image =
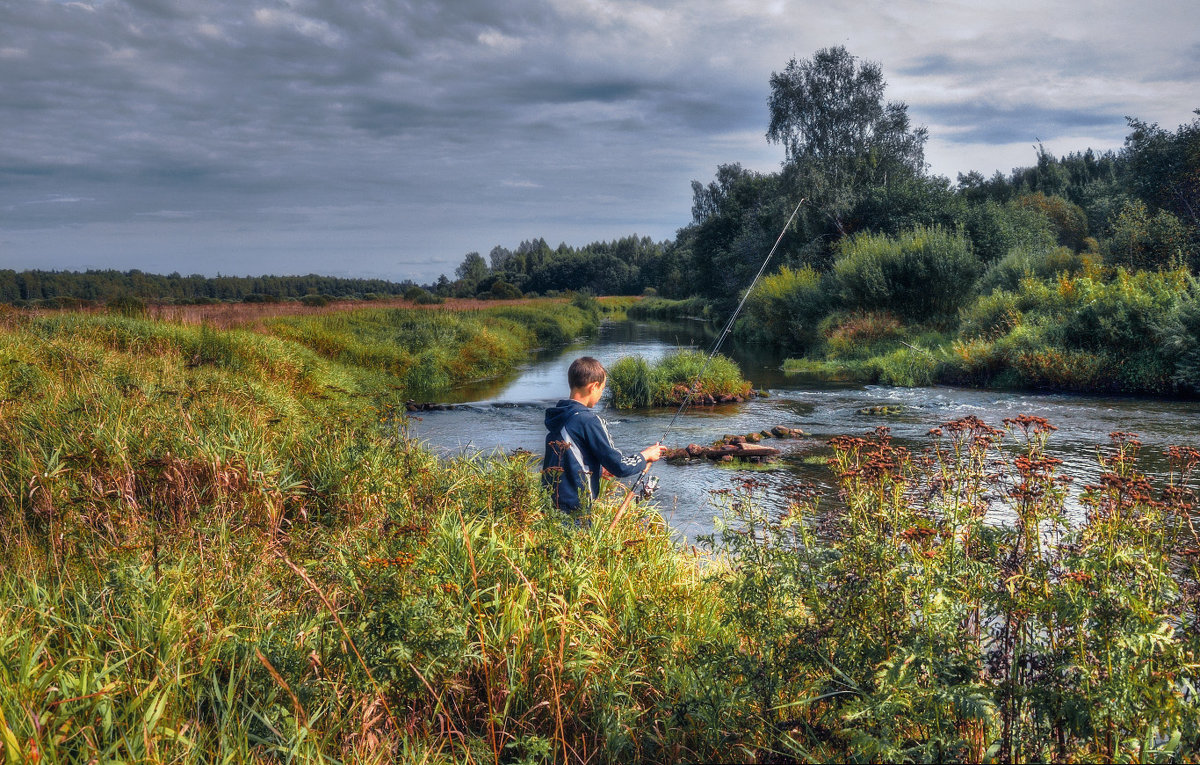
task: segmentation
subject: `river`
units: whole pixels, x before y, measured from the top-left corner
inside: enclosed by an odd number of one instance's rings
[[[651,471],[661,482],[655,500],[671,527],[685,540],[712,530],[715,511],[710,492],[752,475],[762,483],[767,502],[781,497],[799,482],[810,482],[830,497],[834,492],[832,473],[822,464],[830,437],[845,434],[860,435],[882,424],[890,427],[896,442],[917,451],[929,445],[928,430],[969,414],[999,428],[1004,418],[1025,414],[1044,417],[1059,429],[1050,440],[1051,453],[1065,461],[1060,471],[1074,478],[1074,493],[1098,478],[1097,447],[1107,445],[1111,431],[1135,431],[1143,443],[1144,471],[1153,476],[1166,473],[1162,452],[1168,445],[1197,445],[1196,425],[1200,422],[1200,402],[996,391],[949,387],[899,388],[854,384],[832,384],[786,376],[780,369],[782,358],[729,340],[721,350],[740,364],[746,378],[772,394],[746,403],[687,409],[663,440],[669,447],[711,442],[725,434],[743,434],[778,425],[802,428],[807,436],[796,440],[771,440],[770,445],[784,449],[783,457],[769,472],[732,468],[703,461],[679,465],[658,462]],[[684,346],[709,351],[715,336],[705,324],[622,321],[605,323],[596,335],[566,347],[536,352],[528,364],[507,377],[463,385],[438,398],[442,402],[471,405],[453,410],[424,412],[411,417],[410,431],[433,450],[444,455],[503,452],[524,449],[540,455],[544,447],[544,409],[567,395],[566,371],[573,358],[592,355],[608,366],[623,356],[638,355],[653,360]],[[607,397],[597,407],[617,445],[626,452],[638,450],[662,438],[675,410],[620,411],[610,408]],[[902,406],[902,413],[884,416],[858,414],[861,409],[875,406]],[[1068,505],[1079,513],[1077,501]]]

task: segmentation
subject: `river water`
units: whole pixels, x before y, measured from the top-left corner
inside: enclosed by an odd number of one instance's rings
[[[1065,461],[1060,471],[1074,478],[1074,492],[1098,478],[1097,447],[1107,445],[1111,431],[1135,431],[1143,443],[1144,471],[1153,476],[1166,473],[1162,452],[1168,445],[1198,445],[1196,428],[1200,420],[1200,402],[980,390],[950,387],[900,388],[855,384],[830,384],[785,375],[780,369],[782,358],[755,348],[742,347],[730,338],[721,350],[740,364],[746,378],[772,395],[745,403],[686,409],[663,439],[675,410],[618,411],[610,407],[607,396],[597,407],[618,447],[630,453],[662,439],[667,445],[707,444],[726,434],[743,434],[779,425],[804,429],[804,439],[768,441],[785,452],[772,470],[754,471],[696,461],[681,465],[658,462],[651,471],[661,482],[655,500],[671,527],[685,540],[712,530],[715,513],[711,492],[752,476],[761,481],[768,502],[786,495],[797,483],[809,482],[831,497],[834,493],[833,476],[821,459],[830,452],[826,442],[835,435],[860,435],[882,424],[890,427],[896,442],[918,452],[929,444],[928,430],[969,414],[999,428],[1004,418],[1025,414],[1044,417],[1060,429],[1051,437],[1050,451]],[[566,372],[571,361],[581,355],[594,356],[607,366],[624,356],[639,355],[651,361],[680,348],[711,349],[714,331],[704,323],[606,322],[595,336],[563,348],[535,352],[529,363],[508,377],[466,384],[440,397],[441,402],[470,406],[411,416],[410,430],[430,448],[444,455],[507,452],[522,448],[540,455],[544,447],[544,409],[567,395]],[[875,406],[901,406],[903,413],[884,416],[858,414],[861,409]]]

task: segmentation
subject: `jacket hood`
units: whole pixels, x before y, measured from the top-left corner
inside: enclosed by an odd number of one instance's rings
[[[572,399],[562,399],[554,406],[547,409],[545,416],[545,426],[552,433],[558,432],[565,424],[570,417],[577,413],[587,411],[586,407],[581,403]]]

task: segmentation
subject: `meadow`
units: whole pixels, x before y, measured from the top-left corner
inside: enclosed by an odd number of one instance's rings
[[[886,431],[832,442],[842,501],[825,503],[800,486],[785,507],[765,505],[750,479],[712,497],[723,522],[698,549],[676,543],[652,506],[638,501],[611,532],[606,518],[625,497],[617,486],[597,507],[598,522],[582,530],[563,524],[539,487],[536,459],[522,454],[440,460],[408,436],[402,402],[451,381],[499,374],[537,347],[590,331],[601,320],[601,304],[586,299],[472,310],[375,309],[267,317],[229,328],[106,313],[0,314],[0,750],[8,762],[407,762],[1196,761],[1200,752],[1197,695],[1200,541],[1195,532],[1198,451],[1175,448],[1170,478],[1154,486],[1139,473],[1137,439],[1121,433],[1099,451],[1104,479],[1084,492],[1088,517],[1072,525],[1063,512],[1067,487],[1044,448],[1053,426],[1029,417],[991,425],[963,419],[930,434],[927,449],[911,453],[892,444]]]

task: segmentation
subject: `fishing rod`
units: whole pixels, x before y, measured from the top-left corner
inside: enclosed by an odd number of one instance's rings
[[[704,364],[688,388],[687,394],[673,416],[658,443],[663,443],[675,424],[680,415],[688,405],[697,391],[698,386],[709,366],[717,354],[726,337],[730,334],[736,320],[743,309],[750,295],[765,272],[771,260],[802,205],[806,202],[806,198],[801,198],[793,210],[771,249],[762,263],[757,273],[718,336]],[[648,463],[629,490],[625,499],[615,515],[609,528],[610,532],[617,524],[637,493],[639,484],[646,480],[652,463]],[[647,483],[646,489],[653,491],[651,485]]]

